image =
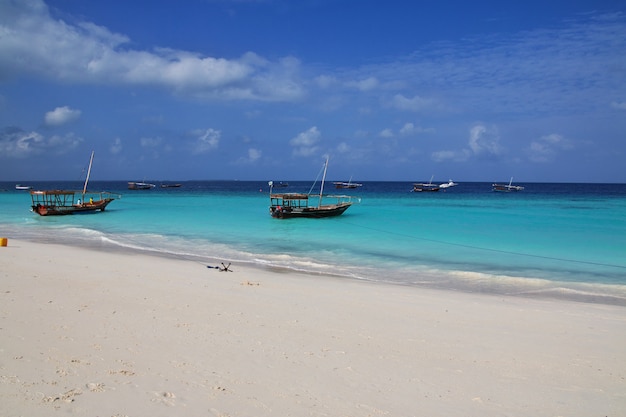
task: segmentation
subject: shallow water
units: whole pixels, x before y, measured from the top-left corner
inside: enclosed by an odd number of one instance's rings
[[[339,218],[275,220],[269,216],[267,181],[184,181],[182,187],[134,191],[128,190],[125,182],[91,182],[89,188],[94,191],[107,190],[121,195],[104,213],[56,217],[41,217],[31,213],[29,192],[14,190],[15,183],[0,184],[0,234],[16,238],[95,246],[108,249],[129,248],[191,259],[209,264],[224,261],[313,272],[367,280],[462,290],[558,297],[588,301],[626,304],[626,184],[524,184],[525,191],[513,193],[493,193],[488,183],[464,183],[439,193],[411,193],[411,182],[365,182],[362,188],[351,190],[326,190],[358,196],[362,199]],[[29,183],[39,189],[81,189],[79,182]],[[281,192],[308,192],[312,182],[293,182]]]

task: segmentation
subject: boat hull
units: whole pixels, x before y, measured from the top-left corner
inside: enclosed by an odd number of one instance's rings
[[[356,183],[355,183],[335,182],[333,183],[336,189],[355,189],[362,186],[362,184]]]
[[[336,204],[318,207],[304,207],[300,208],[282,207],[270,207],[270,213],[272,217],[281,219],[294,218],[321,218],[338,216],[344,213],[351,205],[351,203],[339,203],[341,204]]]
[[[310,204],[310,195],[302,193],[272,193],[273,181],[269,181],[270,191],[270,205],[269,209],[271,217],[280,219],[297,218],[320,218],[333,217],[341,215],[352,205],[351,201],[352,197],[343,195],[323,195],[323,191],[328,163],[328,158],[327,156],[323,169],[323,175],[319,195],[313,197],[319,199],[317,204]],[[334,204],[323,204],[324,198],[331,198],[336,199]]]
[[[440,191],[440,187],[439,186],[421,185],[414,185],[413,192],[436,192]]]
[[[107,198],[105,199],[87,203],[75,204],[68,206],[60,206],[40,204],[31,206],[33,211],[41,216],[62,215],[68,215],[86,213],[91,213],[99,211],[104,211],[109,203],[110,203],[115,199],[111,198]]]
[[[512,185],[513,178],[512,176],[508,184],[500,184],[496,183],[492,184],[492,190],[498,192],[509,192],[520,191],[524,190],[524,186],[518,186]]]
[[[524,190],[524,187],[520,186],[515,186],[499,184],[493,184],[492,186],[492,190],[496,192],[513,192],[520,191]]]
[[[92,152],[84,185],[82,192],[73,190],[30,190],[32,211],[42,216],[61,215],[69,215],[79,213],[85,213],[102,212],[106,209],[107,205],[113,201],[112,194],[106,191],[100,192],[88,192],[87,188],[94,156],[94,152]],[[75,198],[77,194],[80,195],[80,200]]]
[[[149,190],[153,188],[157,185],[154,184],[138,182],[128,182],[128,189],[131,190]]]

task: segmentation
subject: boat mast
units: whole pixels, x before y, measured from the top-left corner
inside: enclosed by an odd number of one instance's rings
[[[92,168],[92,163],[94,155],[94,151],[92,151],[90,159],[90,161],[86,178],[82,194],[82,200],[84,203],[84,196],[86,192],[87,188],[88,181],[90,176],[91,166]]]
[[[328,162],[329,157],[327,156],[325,162],[323,176],[320,189],[320,195],[319,199],[318,208],[321,207],[322,201],[323,190],[324,186],[327,168]]]

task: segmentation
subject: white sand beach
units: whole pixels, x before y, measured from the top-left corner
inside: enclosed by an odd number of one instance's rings
[[[233,272],[222,272],[193,261],[134,254],[124,254],[9,239],[8,247],[0,247],[0,415],[7,417],[68,415],[109,417],[170,416],[399,416],[568,416],[626,416],[626,308],[618,306],[456,292],[362,282],[231,265]]]

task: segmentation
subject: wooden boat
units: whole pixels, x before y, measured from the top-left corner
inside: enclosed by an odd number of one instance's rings
[[[512,183],[513,177],[511,177],[509,184],[498,184],[496,183],[492,184],[492,190],[498,192],[505,192],[520,191],[524,190],[524,186],[516,186],[512,185]]]
[[[142,182],[128,182],[128,189],[133,190],[145,190],[155,188],[156,186],[157,185],[153,184]]]
[[[440,186],[436,184],[424,183],[414,183],[413,186],[413,192],[435,192],[440,191]]]
[[[182,184],[161,184],[160,187],[163,188],[178,188],[182,186]]]
[[[309,194],[289,193],[283,193],[281,194],[271,194],[270,214],[275,218],[293,218],[297,217],[314,218],[318,218],[338,216],[342,214],[353,204],[349,201],[341,201],[345,196],[334,196],[339,199],[335,204],[313,205],[309,205]],[[329,198],[333,196],[325,196]]]
[[[334,185],[336,189],[354,189],[362,186],[362,184],[358,183],[352,183],[351,181],[352,177],[348,182],[333,182]]]
[[[338,216],[342,214],[352,205],[351,196],[323,196],[324,185],[328,163],[327,157],[324,167],[324,172],[320,188],[320,195],[314,195],[302,193],[273,193],[273,182],[269,181],[270,191],[270,205],[269,210],[272,217],[281,219],[292,218],[321,218]],[[324,198],[337,200],[329,204],[322,204]],[[311,200],[317,200],[317,204],[311,204]]]
[[[436,192],[440,190],[441,186],[436,184],[431,183],[434,177],[435,176],[432,176],[429,183],[414,183],[413,186],[413,192]]]
[[[32,211],[42,216],[57,215],[68,215],[78,213],[84,213],[102,211],[106,209],[107,205],[114,201],[113,195],[108,192],[88,192],[87,187],[94,155],[92,151],[86,179],[82,192],[69,190],[31,190],[30,192],[32,203],[31,207]],[[75,199],[77,194],[81,197],[77,200]]]
[[[32,206],[32,210],[41,216],[56,215],[66,215],[84,212],[89,212],[104,211],[108,204],[114,200],[111,194],[107,192],[89,193],[89,197],[88,202],[80,199],[74,200],[77,193],[84,199],[86,194],[78,191],[58,190],[49,190],[39,191],[31,190]],[[100,197],[94,200],[94,196]]]

